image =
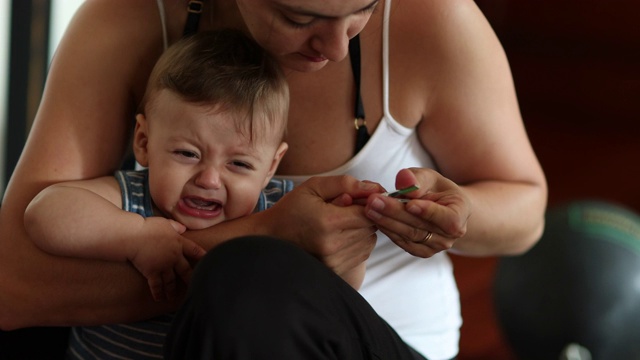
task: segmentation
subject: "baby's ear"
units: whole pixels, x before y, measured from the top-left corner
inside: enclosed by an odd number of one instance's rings
[[[276,151],[273,158],[272,163],[266,177],[265,181],[262,188],[266,187],[269,182],[274,175],[281,160],[288,148],[288,144],[285,142],[281,142]]]
[[[148,123],[146,118],[144,114],[136,114],[136,124],[134,132],[133,145],[133,149],[136,160],[141,166],[146,167],[148,166]]]

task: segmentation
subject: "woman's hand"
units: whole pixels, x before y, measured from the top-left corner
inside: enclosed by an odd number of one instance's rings
[[[364,198],[376,193],[381,193],[385,190],[379,184],[361,181],[349,176],[330,176],[328,177],[313,177],[300,185],[280,200],[270,209],[259,214],[269,214],[272,226],[270,234],[293,242],[316,257],[336,273],[343,277],[360,265],[368,258],[376,243],[376,225],[364,215],[364,206],[353,203],[353,199]],[[362,279],[350,279],[357,287]]]
[[[450,249],[456,240],[464,236],[467,230],[467,222],[470,216],[471,208],[470,201],[458,186],[435,171],[430,169],[411,168],[401,170],[396,176],[396,188],[403,188],[416,184],[420,188],[405,195],[409,201],[405,203],[401,202],[397,199],[381,195],[372,195],[368,198],[365,211],[368,218],[397,245],[412,255],[427,258],[441,251]]]

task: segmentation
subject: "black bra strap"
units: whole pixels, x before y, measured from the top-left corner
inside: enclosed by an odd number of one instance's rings
[[[188,4],[187,9],[188,14],[183,36],[188,36],[193,34],[197,32],[201,13],[203,8],[203,2],[198,0],[190,0]]]
[[[357,35],[349,41],[349,49],[352,71],[354,76],[356,92],[355,105],[355,115],[354,124],[357,132],[355,152],[356,154],[364,147],[370,136],[367,130],[366,125],[364,109],[361,96],[361,65],[360,48],[359,35]]]
[[[363,104],[361,96],[361,67],[360,48],[359,35],[357,35],[349,41],[349,51],[351,59],[352,70],[354,77],[356,90],[354,118],[354,125],[357,132],[356,141],[355,153],[357,153],[364,147],[370,136],[367,130]],[[188,15],[183,35],[187,36],[197,32],[200,16],[202,12],[203,2],[198,0],[190,0],[187,7]]]

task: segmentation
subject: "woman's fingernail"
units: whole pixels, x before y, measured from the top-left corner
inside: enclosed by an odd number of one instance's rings
[[[377,189],[377,184],[372,182],[365,181],[361,181],[359,184],[360,188],[364,190],[373,190]]]
[[[374,210],[379,212],[380,211],[384,210],[385,204],[383,201],[378,198],[375,198],[371,203],[371,208],[375,209]]]
[[[421,208],[415,205],[410,205],[412,206],[409,206],[405,209],[410,213],[416,215],[420,215],[422,211]]]
[[[381,218],[382,216],[381,214],[373,210],[369,210],[367,213],[368,217],[373,220],[377,220]]]

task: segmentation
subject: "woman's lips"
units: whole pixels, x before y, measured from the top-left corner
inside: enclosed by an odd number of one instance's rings
[[[312,62],[322,62],[327,60],[327,58],[322,56],[311,56],[300,53],[301,56]]]

